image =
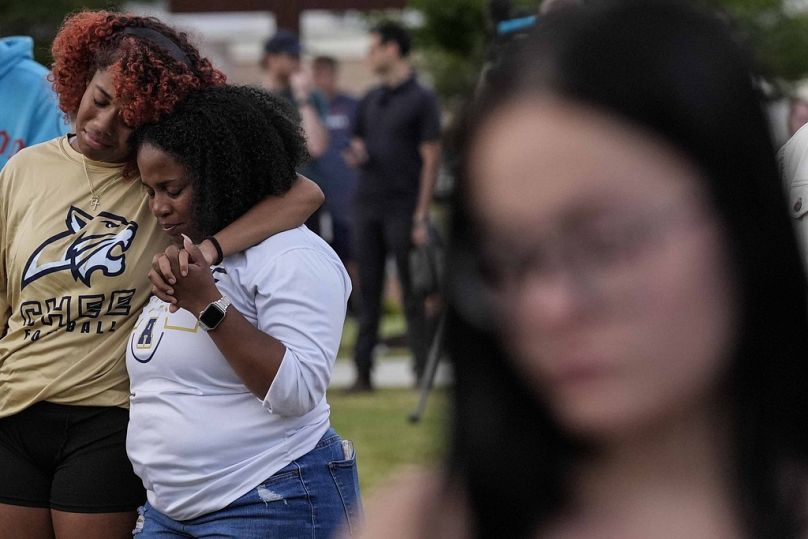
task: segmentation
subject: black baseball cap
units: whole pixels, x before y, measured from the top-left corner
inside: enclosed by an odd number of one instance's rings
[[[302,51],[302,47],[296,34],[290,30],[279,29],[271,38],[267,40],[264,46],[265,53],[276,54],[284,53],[293,56],[299,56]]]

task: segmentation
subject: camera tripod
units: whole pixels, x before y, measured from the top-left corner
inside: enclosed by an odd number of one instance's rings
[[[420,420],[425,408],[429,394],[433,386],[441,354],[443,350],[443,339],[446,317],[445,308],[439,318],[437,327],[434,334],[429,350],[426,364],[421,377],[419,390],[420,394],[416,408],[409,416],[409,422],[416,423]]]

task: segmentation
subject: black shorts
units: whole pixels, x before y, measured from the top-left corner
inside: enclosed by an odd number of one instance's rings
[[[125,443],[129,410],[115,407],[71,406],[40,402],[15,415],[0,420],[0,503],[22,506],[50,508],[66,512],[99,513],[133,511],[145,502],[145,493],[141,480],[135,475],[126,454]]]

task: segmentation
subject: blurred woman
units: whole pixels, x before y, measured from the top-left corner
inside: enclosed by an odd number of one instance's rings
[[[646,0],[604,3],[549,15],[505,60],[460,128],[462,156],[455,212],[450,294],[449,346],[456,371],[451,447],[443,480],[417,479],[385,500],[404,517],[368,510],[367,538],[401,525],[399,537],[701,538],[796,537],[805,531],[808,448],[805,435],[808,326],[805,277],[785,207],[768,130],[750,63],[731,36],[725,19],[698,11],[683,2]]]
[[[129,536],[146,493],[126,457],[125,441],[129,387],[124,358],[125,341],[150,293],[147,277],[154,253],[166,248],[165,232],[151,215],[140,181],[124,177],[124,165],[131,153],[129,139],[135,127],[159,119],[195,90],[224,84],[226,78],[187,40],[187,36],[152,18],[103,11],[78,13],[67,17],[53,43],[53,80],[61,108],[72,121],[76,132],[24,149],[11,158],[0,174],[0,361],[0,537],[105,539]],[[285,200],[268,198],[250,215],[200,245],[210,260],[241,250],[275,232],[299,225],[320,204],[322,193],[299,181]]]
[[[131,409],[127,448],[136,473],[142,478],[149,497],[134,533],[140,538],[187,537],[231,537],[243,539],[327,538],[356,524],[361,506],[353,446],[331,429],[326,392],[339,346],[351,284],[339,257],[321,238],[303,226],[274,235],[263,242],[226,258],[211,270],[194,242],[230,224],[265,196],[284,196],[296,178],[295,170],[307,153],[299,121],[283,99],[257,89],[230,86],[197,91],[165,119],[136,131],[137,163],[153,214],[174,241],[163,258],[177,275],[181,256],[190,260],[187,276],[178,278],[173,288],[179,310],[171,312],[171,305],[155,296],[144,309],[130,338],[126,362],[131,381]],[[268,151],[255,142],[265,140]]]

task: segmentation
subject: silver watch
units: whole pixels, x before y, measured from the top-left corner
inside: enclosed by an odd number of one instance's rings
[[[231,300],[226,296],[223,295],[221,298],[211,303],[202,310],[198,316],[199,325],[206,331],[210,331],[216,328],[224,319],[228,308],[231,304]]]

